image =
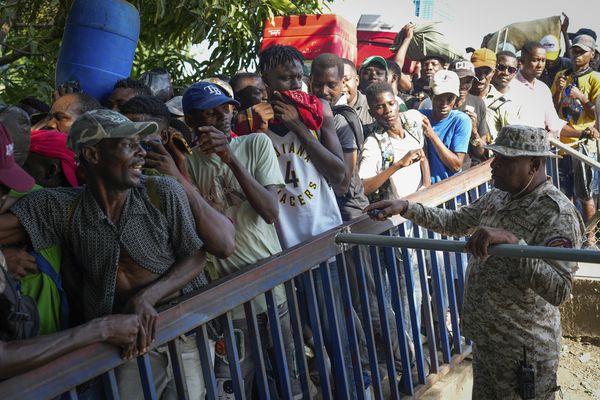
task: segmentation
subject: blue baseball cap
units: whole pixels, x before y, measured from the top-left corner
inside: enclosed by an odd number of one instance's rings
[[[223,104],[233,104],[237,107],[239,107],[241,103],[226,95],[222,89],[214,83],[208,82],[199,82],[190,86],[185,92],[182,98],[182,104],[183,112],[186,113],[194,109],[203,110],[214,108]]]

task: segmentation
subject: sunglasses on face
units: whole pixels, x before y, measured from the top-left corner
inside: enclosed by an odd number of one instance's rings
[[[475,74],[478,80],[479,79],[480,80],[485,78],[490,75],[493,71],[491,68],[487,67],[481,67],[475,69]]]
[[[513,74],[517,72],[517,68],[516,67],[512,67],[505,64],[497,64],[497,66],[496,67],[498,71],[503,72],[507,70],[509,74]]]

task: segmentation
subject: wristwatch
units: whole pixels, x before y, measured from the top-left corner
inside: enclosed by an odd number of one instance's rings
[[[475,137],[477,138],[471,139],[470,144],[474,146],[475,147],[480,147],[481,145],[481,141],[480,137]]]

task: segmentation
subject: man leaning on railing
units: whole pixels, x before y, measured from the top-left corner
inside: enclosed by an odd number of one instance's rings
[[[494,189],[477,201],[456,211],[429,207],[403,200],[378,202],[367,207],[366,211],[376,209],[377,219],[382,220],[394,214],[399,214],[426,228],[451,236],[471,235],[467,247],[472,254],[467,274],[463,320],[465,335],[474,341],[473,354],[473,399],[506,399],[529,398],[552,399],[558,389],[556,378],[560,352],[560,318],[558,306],[569,297],[577,264],[573,262],[507,257],[488,256],[488,246],[498,244],[542,245],[552,247],[581,247],[584,225],[575,207],[552,183],[545,175],[546,158],[555,156],[549,151],[547,133],[544,129],[513,125],[503,127],[494,145],[485,146],[494,152],[495,158],[491,164]],[[533,378],[526,368],[517,368],[525,353],[535,372]]]
[[[130,359],[147,353],[159,395],[173,392],[165,349],[150,349],[156,335],[158,314],[155,307],[183,293],[187,294],[208,284],[203,272],[206,257],[202,248],[203,242],[197,235],[194,219],[184,190],[174,179],[165,177],[143,178],[141,169],[144,164],[146,153],[140,143],[145,137],[157,133],[158,125],[154,122],[132,122],[121,114],[107,110],[95,110],[82,114],[69,129],[68,144],[78,156],[88,182],[83,188],[67,188],[45,189],[30,194],[13,205],[9,213],[0,215],[0,244],[11,244],[23,240],[27,234],[36,252],[58,244],[63,252],[71,254],[81,278],[81,299],[85,321],[111,314],[134,314],[140,317],[135,339],[124,351],[124,357]],[[115,371],[121,397],[129,399],[142,398],[143,394],[137,363],[132,361],[119,366]]]

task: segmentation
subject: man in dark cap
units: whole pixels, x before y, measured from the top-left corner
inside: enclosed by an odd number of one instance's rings
[[[377,219],[383,220],[392,215],[399,214],[419,225],[445,235],[461,237],[471,234],[466,248],[472,254],[467,271],[468,286],[465,291],[463,327],[465,336],[474,341],[473,360],[473,399],[521,399],[523,394],[516,366],[526,352],[528,362],[534,367],[535,399],[553,399],[558,388],[556,378],[560,352],[560,315],[558,306],[570,297],[574,272],[578,269],[575,262],[513,257],[488,256],[488,247],[497,244],[512,244],[575,248],[581,247],[584,225],[575,207],[552,183],[546,175],[546,157],[556,157],[550,151],[547,131],[542,128],[512,125],[503,127],[494,144],[485,147],[496,154],[492,165],[492,177],[495,188],[478,200],[456,211],[424,206],[404,200],[378,202],[369,206],[366,210],[379,209]]]
[[[182,293],[187,294],[208,284],[203,272],[205,261],[202,241],[198,238],[193,217],[183,188],[174,179],[161,177],[144,178],[141,171],[146,153],[139,143],[141,139],[156,132],[159,126],[154,122],[135,123],[118,113],[107,110],[95,110],[82,114],[69,130],[68,145],[78,157],[86,173],[87,185],[81,188],[44,189],[28,195],[12,206],[9,213],[0,216],[0,244],[10,244],[21,241],[28,235],[34,250],[38,252],[56,245],[72,256],[82,277],[81,299],[85,320],[116,313],[138,314],[140,321],[136,343],[125,351],[124,355],[128,358],[147,352],[156,335],[158,314],[155,307]],[[131,399],[143,397],[137,363],[125,363],[116,370],[121,397]],[[172,390],[166,368],[168,363],[166,354],[153,350],[148,353],[158,392],[162,394]],[[149,192],[153,192],[157,200],[151,198]]]

